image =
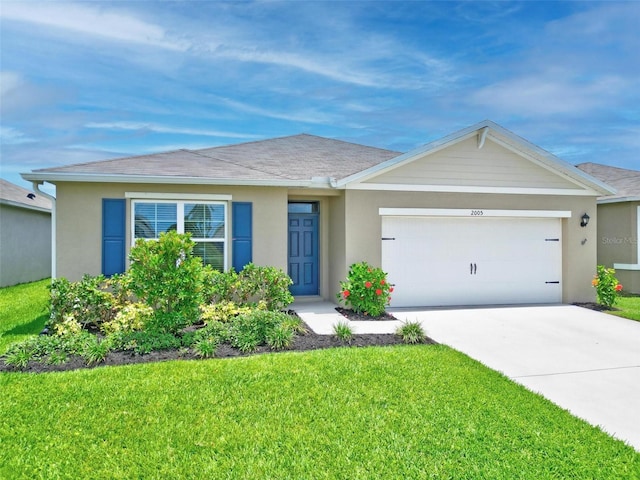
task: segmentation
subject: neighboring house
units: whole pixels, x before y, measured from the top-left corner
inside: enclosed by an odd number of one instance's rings
[[[49,277],[51,272],[51,201],[30,191],[4,180],[0,179],[0,287],[38,280]]]
[[[616,269],[616,276],[627,292],[640,294],[640,171],[619,168],[593,163],[582,163],[578,168],[608,184],[618,191],[613,195],[599,197],[597,201],[598,221],[598,235],[597,258],[598,263]]]
[[[55,183],[57,194],[57,274],[75,280],[83,274],[116,273],[126,269],[128,252],[137,238],[156,238],[164,230],[191,231],[206,262],[220,268],[240,268],[248,262],[282,268],[293,278],[292,293],[297,296],[318,295],[333,302],[351,264],[362,260],[383,268],[394,287],[392,306],[412,306],[541,303],[591,301],[595,295],[590,282],[596,266],[596,197],[614,193],[607,185],[492,122],[485,121],[404,154],[305,134],[199,150],[183,150],[38,170],[21,175],[28,181]],[[593,218],[587,227],[579,225],[585,212]]]

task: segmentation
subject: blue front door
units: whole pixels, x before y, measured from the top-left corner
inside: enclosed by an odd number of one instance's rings
[[[293,281],[290,290],[293,296],[306,295],[319,295],[319,274],[318,270],[319,258],[318,231],[318,213],[289,213],[288,218],[289,225],[288,230],[288,273]]]

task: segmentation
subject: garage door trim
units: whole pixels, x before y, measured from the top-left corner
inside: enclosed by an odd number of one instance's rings
[[[511,217],[552,218],[571,218],[573,212],[569,211],[539,210],[502,210],[477,208],[467,209],[449,209],[427,208],[379,208],[379,216],[418,216],[422,217],[429,216],[466,217]]]

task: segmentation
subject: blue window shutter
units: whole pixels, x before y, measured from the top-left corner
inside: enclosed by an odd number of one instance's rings
[[[252,261],[252,202],[232,202],[232,266],[236,271],[240,271],[244,266]]]
[[[125,243],[126,227],[125,223],[126,213],[126,199],[103,199],[102,218],[102,273],[107,276],[110,276],[117,273],[123,273],[125,270]]]

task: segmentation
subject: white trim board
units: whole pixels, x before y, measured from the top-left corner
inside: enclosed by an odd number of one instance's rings
[[[180,193],[165,193],[143,192],[125,192],[125,198],[138,199],[147,199],[170,200],[196,200],[219,201],[232,201],[232,195],[220,194],[202,194]]]
[[[476,218],[489,217],[508,217],[549,218],[569,218],[573,215],[571,211],[532,210],[497,210],[476,208],[472,209],[443,209],[421,208],[379,208],[379,216],[436,216],[459,217],[472,217]]]
[[[592,190],[570,189],[538,188],[513,187],[473,186],[437,185],[392,184],[381,183],[359,183],[345,186],[344,188],[348,190],[396,191],[434,192],[457,193],[472,193],[505,194],[541,195],[580,196],[598,196],[599,194]]]
[[[613,268],[617,270],[623,270],[640,271],[640,264],[623,264],[613,263]]]

